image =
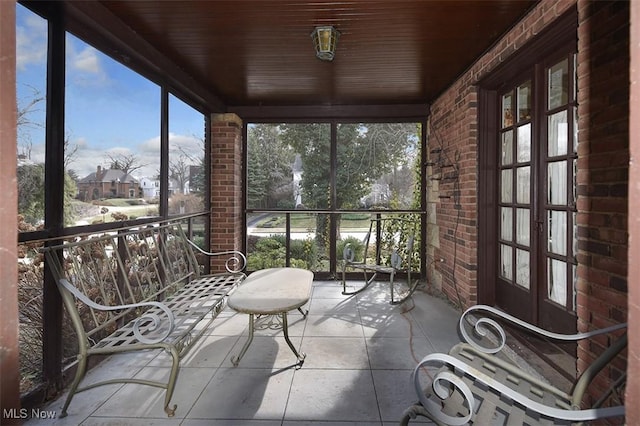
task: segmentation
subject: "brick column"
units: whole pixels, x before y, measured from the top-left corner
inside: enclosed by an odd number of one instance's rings
[[[210,245],[211,251],[238,250],[242,249],[243,222],[242,218],[243,174],[242,163],[243,165],[242,120],[236,114],[214,114],[211,118],[211,154],[210,187],[211,214],[210,221]],[[223,266],[223,259],[212,259],[212,272],[218,272]]]
[[[640,87],[638,83],[640,79],[640,14],[640,2],[630,2],[630,40],[631,44],[630,55],[630,91],[630,152],[632,161],[630,163],[629,182],[634,182],[629,187],[629,212],[640,212],[640,187],[637,183],[640,179],[640,166],[638,160],[640,156]],[[629,341],[627,374],[629,378],[626,388],[626,424],[640,424],[640,380],[635,372],[640,371],[640,314],[640,289],[632,278],[633,284],[628,286],[629,298],[628,303]],[[628,277],[636,277],[640,276],[640,222],[640,217],[636,214],[631,214],[628,225],[630,234],[628,255],[629,265]]]
[[[16,172],[16,114],[15,81],[16,76],[15,33],[15,2],[0,1],[0,33],[2,41],[0,45],[0,113],[0,189],[2,193],[2,202],[0,206],[0,269],[0,352],[0,424],[21,424],[11,410],[20,410],[18,321],[17,270],[17,195]]]

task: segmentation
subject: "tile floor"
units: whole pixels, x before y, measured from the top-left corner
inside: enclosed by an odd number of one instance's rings
[[[315,281],[307,319],[294,310],[289,317],[291,341],[308,355],[301,370],[293,368],[296,359],[284,340],[281,331],[257,331],[253,342],[238,367],[233,367],[229,358],[239,351],[247,337],[249,316],[225,309],[183,362],[172,403],[178,404],[175,417],[167,419],[162,406],[164,394],[162,390],[134,384],[117,384],[98,387],[76,395],[63,419],[27,421],[27,425],[47,424],[66,425],[249,425],[272,426],[315,425],[322,426],[397,425],[405,408],[416,399],[410,383],[411,370],[423,356],[434,351],[446,351],[458,341],[456,326],[459,313],[444,301],[418,290],[411,300],[400,306],[390,306],[387,284],[377,283],[358,295],[344,296],[338,281]],[[140,378],[152,378],[169,374],[169,359],[164,353],[151,352],[113,356],[88,374],[87,380],[97,380],[115,370]],[[42,408],[59,414],[65,395]]]

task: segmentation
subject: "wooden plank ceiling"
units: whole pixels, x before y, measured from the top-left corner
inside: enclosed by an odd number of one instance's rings
[[[229,107],[426,104],[433,100],[535,4],[535,0],[422,1],[418,0],[372,1],[357,0],[219,1],[168,1],[110,0],[100,2],[112,15],[130,28]],[[341,33],[334,62],[325,62],[316,58],[310,35],[316,25],[334,25]]]

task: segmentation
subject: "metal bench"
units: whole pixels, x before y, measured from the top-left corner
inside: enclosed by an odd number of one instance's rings
[[[346,244],[343,250],[342,275],[343,294],[348,295],[356,294],[364,290],[381,275],[389,275],[390,304],[401,304],[412,295],[420,281],[415,276],[419,262],[419,253],[414,252],[414,244],[418,220],[414,220],[394,217],[377,218],[371,219],[369,229],[363,240],[364,250],[362,257],[356,256],[356,250],[350,243]],[[347,291],[346,272],[354,270],[361,271],[364,275],[364,285],[353,291]],[[406,275],[406,281],[399,282],[395,279],[397,275]]]
[[[174,416],[176,405],[170,405],[180,367],[180,361],[224,307],[226,296],[244,279],[245,255],[236,251],[213,253],[205,252],[188,239],[181,224],[177,222],[163,222],[130,229],[77,237],[72,241],[43,248],[47,264],[51,270],[78,338],[77,370],[60,416],[64,417],[71,400],[76,393],[103,385],[115,383],[136,383],[165,389],[164,409],[168,416]],[[172,369],[167,382],[117,377],[82,387],[78,387],[86,374],[88,357],[159,348],[169,353],[172,359]],[[225,263],[226,272],[202,276],[195,252],[210,256],[228,256]]]
[[[623,399],[626,371],[616,370],[614,360],[627,346],[626,323],[576,335],[563,335],[542,330],[489,306],[478,305],[469,309],[460,317],[459,330],[465,342],[455,345],[448,354],[436,353],[428,355],[415,367],[412,379],[419,401],[409,407],[401,420],[401,425],[406,425],[418,416],[423,416],[440,425],[461,425],[466,424],[489,425],[498,424],[531,425],[572,424],[599,419],[617,417],[617,422],[625,415]],[[500,353],[505,346],[506,332],[494,319],[501,318],[516,326],[549,339],[560,340],[566,342],[595,338],[601,342],[611,342],[605,350],[589,365],[575,382],[569,394],[548,383],[543,377],[525,371]],[[588,387],[602,370],[616,378],[607,388],[598,392],[599,397],[594,398]],[[491,317],[478,317],[478,312],[486,312]],[[595,387],[601,389],[603,380]],[[586,400],[595,400],[589,405]]]

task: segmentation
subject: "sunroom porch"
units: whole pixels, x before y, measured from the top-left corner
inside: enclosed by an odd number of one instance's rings
[[[638,311],[637,291],[631,279],[639,263],[631,261],[638,252],[632,236],[638,234],[633,216],[637,202],[633,162],[629,168],[629,152],[634,150],[636,105],[629,100],[629,23],[634,21],[634,3],[577,1],[499,2],[484,11],[489,30],[484,39],[471,30],[486,28],[482,25],[447,25],[455,17],[477,17],[472,13],[451,13],[439,20],[457,32],[446,39],[460,42],[457,55],[441,48],[441,67],[424,58],[396,60],[394,55],[370,58],[369,64],[392,64],[386,71],[356,63],[340,68],[339,59],[332,64],[290,60],[286,69],[301,63],[315,71],[294,72],[278,82],[269,79],[286,63],[287,54],[265,56],[273,61],[262,69],[264,80],[255,80],[256,73],[237,73],[219,64],[241,63],[249,72],[257,62],[243,60],[245,52],[266,52],[251,44],[224,51],[215,59],[190,56],[191,63],[206,64],[199,74],[185,72],[189,65],[179,59],[191,42],[183,36],[195,21],[175,11],[165,16],[182,16],[183,27],[171,30],[149,2],[70,2],[58,8],[53,2],[24,2],[48,17],[50,28],[49,48],[59,54],[50,62],[47,127],[49,180],[45,228],[32,239],[64,236],[63,199],[51,189],[64,186],[64,138],[64,41],[67,30],[162,83],[162,137],[165,150],[160,167],[163,178],[168,178],[169,97],[176,93],[205,115],[209,167],[228,169],[226,175],[211,174],[205,206],[210,213],[209,246],[243,248],[246,244],[246,217],[252,213],[245,203],[245,123],[255,121],[314,120],[330,122],[334,136],[339,120],[378,120],[408,116],[426,125],[424,139],[420,209],[424,235],[421,259],[426,281],[445,293],[452,301],[467,306],[478,301],[517,310],[523,305],[502,290],[521,292],[531,277],[553,282],[557,276],[549,270],[560,264],[567,291],[558,293],[534,285],[525,316],[550,321],[536,309],[551,299],[553,309],[560,307],[571,320],[551,324],[584,330],[625,321]],[[561,79],[557,83],[575,87],[561,110],[548,111],[539,103],[536,132],[544,134],[548,114],[567,113],[573,118],[561,123],[567,137],[574,135],[574,151],[564,156],[568,176],[551,173],[553,156],[540,153],[531,188],[540,190],[531,206],[500,201],[501,175],[517,176],[516,166],[496,160],[509,151],[522,171],[531,165],[503,146],[502,135],[532,126],[527,112],[515,123],[497,112],[513,93],[533,94],[531,87],[537,87],[543,97],[544,71],[533,86],[522,73],[555,69],[555,49],[550,48],[567,17],[571,23],[571,41],[561,47],[575,84]],[[2,343],[10,355],[3,359],[2,406],[19,407],[18,377],[5,374],[17,369],[19,307],[15,303],[15,233],[2,234]],[[51,280],[42,287],[46,298],[43,378],[49,390],[61,389],[61,332],[62,308]],[[511,231],[516,231],[516,213],[541,205],[538,220],[531,220],[526,235],[538,238],[531,248],[501,233],[502,209],[511,210]],[[15,146],[5,158],[3,141],[2,180],[9,209],[0,210],[3,223],[15,224]],[[400,18],[407,52],[429,52],[417,29],[433,28],[415,12]],[[557,182],[546,178],[546,174],[564,177],[568,186],[575,184],[574,199],[562,206],[545,206],[546,188]],[[549,237],[561,208],[565,218],[566,242],[562,258]],[[207,76],[240,77],[240,84],[215,87],[227,95],[220,101],[207,87]],[[637,420],[638,381],[630,374],[628,422]],[[3,125],[15,134],[14,99],[3,97]],[[451,58],[470,52],[468,42],[485,40],[458,68],[446,68]],[[578,369],[602,348],[601,344],[578,348]],[[631,320],[629,367],[638,364],[635,324]],[[174,34],[183,45],[160,52],[162,34]],[[14,23],[3,3],[2,32],[12,39]],[[538,261],[531,265],[531,275],[515,276],[516,266],[526,265],[529,257]],[[166,183],[159,211],[161,218],[169,214]],[[279,37],[265,37],[291,52],[293,46]],[[333,97],[342,90],[348,91],[355,83],[357,90],[345,99]],[[264,17],[260,14],[246,34],[266,34],[255,30]],[[11,93],[14,81],[2,78],[3,92]],[[337,162],[336,137],[332,136],[331,160]],[[229,197],[215,190],[232,181]],[[354,43],[346,51],[345,60],[356,58]],[[468,2],[458,12],[467,12],[480,3]],[[275,16],[288,16],[271,2]],[[422,2],[402,2],[417,11]],[[385,409],[379,408],[380,421],[386,421]],[[368,75],[368,83],[358,84],[361,75]],[[377,392],[375,373],[368,374]],[[214,163],[223,152],[226,163]],[[19,242],[30,241],[31,236],[20,235]],[[368,23],[364,13],[355,22]],[[336,214],[318,207],[319,214]],[[495,287],[496,277],[507,285]],[[225,91],[231,87],[240,90],[234,94]],[[241,22],[230,20],[233,30]],[[348,30],[342,39],[348,47]],[[415,25],[405,25],[411,15]],[[16,70],[6,65],[8,76]],[[355,306],[362,321],[361,306]],[[229,6],[232,2],[210,2]],[[360,34],[372,34],[367,27]],[[344,2],[350,7],[360,2]]]

